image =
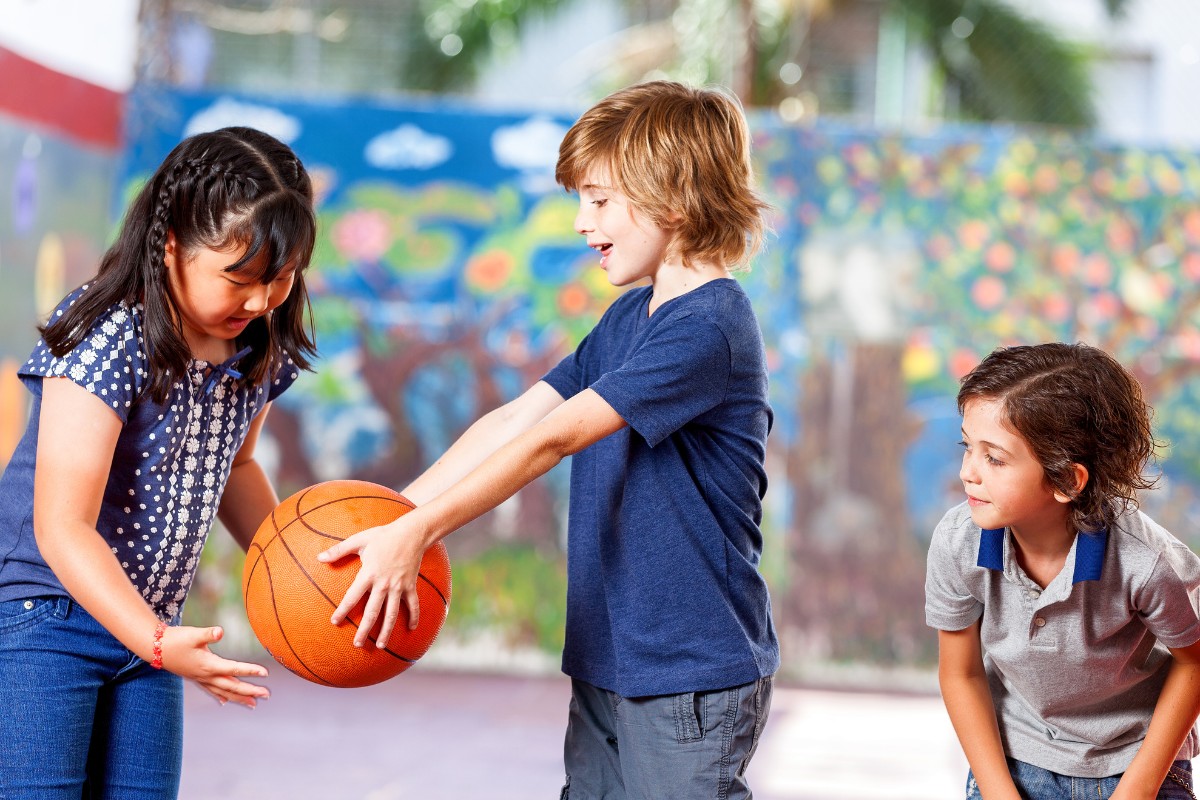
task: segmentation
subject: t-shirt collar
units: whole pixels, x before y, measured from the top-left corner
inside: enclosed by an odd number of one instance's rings
[[[1103,529],[1097,532],[1077,534],[1075,544],[1075,557],[1072,584],[1084,581],[1099,580],[1101,576],[1107,537],[1107,531]],[[981,529],[981,536],[977,562],[978,566],[1004,572],[1004,548],[1006,528],[999,529]]]

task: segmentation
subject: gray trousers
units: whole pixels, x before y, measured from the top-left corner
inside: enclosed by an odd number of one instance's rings
[[[582,681],[572,679],[572,696],[564,748],[566,779],[559,800],[749,800],[752,796],[744,774],[758,743],[769,712],[772,690],[772,675],[744,685],[714,691],[634,698],[625,698]]]

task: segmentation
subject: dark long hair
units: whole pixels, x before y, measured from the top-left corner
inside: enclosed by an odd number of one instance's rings
[[[39,330],[52,354],[61,358],[81,343],[97,319],[117,302],[144,304],[143,329],[149,368],[148,394],[157,404],[165,403],[171,385],[185,375],[191,356],[168,286],[164,258],[168,232],[173,232],[183,260],[198,248],[223,249],[241,244],[247,248],[244,256],[225,271],[237,273],[254,264],[252,279],[268,283],[293,263],[296,267],[294,282],[287,299],[267,316],[254,319],[236,339],[237,348],[252,347],[252,353],[237,365],[250,386],[261,382],[283,353],[301,369],[311,369],[309,358],[316,355],[311,312],[304,280],[315,242],[316,230],[311,180],[289,146],[255,129],[233,127],[189,137],[173,149],[127,210],[117,241],[105,254],[95,278],[72,306]]]
[[[1042,467],[1049,485],[1071,499],[1071,520],[1078,531],[1093,532],[1111,526],[1120,512],[1138,506],[1137,491],[1154,487],[1158,477],[1143,474],[1160,447],[1153,434],[1151,407],[1144,401],[1142,389],[1136,378],[1107,352],[1085,344],[1051,343],[997,348],[963,379],[957,398],[960,415],[970,399],[1000,400],[1007,424],[1024,438]],[[1073,463],[1087,468],[1088,480],[1081,492],[1074,491]]]

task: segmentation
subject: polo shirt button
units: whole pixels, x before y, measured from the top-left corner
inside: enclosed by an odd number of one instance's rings
[[[1046,622],[1044,618],[1039,617],[1034,620],[1036,627],[1041,627],[1045,626]]]
[[[25,610],[31,610],[35,604],[31,600],[27,600],[23,603]]]
[[[1032,588],[1029,592],[1029,597],[1036,599],[1040,596],[1041,592]]]

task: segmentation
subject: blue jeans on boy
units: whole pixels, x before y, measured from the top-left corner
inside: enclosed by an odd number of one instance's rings
[[[772,690],[772,676],[746,684],[714,691],[631,698],[573,679],[564,757],[567,776],[559,800],[749,800],[752,796],[744,774],[757,746],[769,712]]]
[[[1022,796],[1031,800],[1075,800],[1079,798],[1094,798],[1104,800],[1111,797],[1117,786],[1121,776],[1117,775],[1097,779],[1065,776],[1009,757],[1008,765],[1015,784]],[[1173,763],[1170,773],[1159,789],[1156,800],[1194,800],[1191,761],[1181,760]],[[981,795],[973,775],[969,771],[966,790],[967,800],[980,800]]]
[[[0,602],[0,798],[7,800],[171,800],[177,798],[182,760],[182,679],[164,670],[156,670],[129,651],[79,605],[64,597],[34,597]]]

